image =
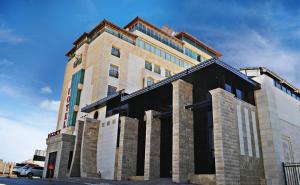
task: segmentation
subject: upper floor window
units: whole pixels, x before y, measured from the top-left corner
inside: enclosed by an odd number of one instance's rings
[[[158,74],[161,74],[161,70],[160,66],[156,65],[154,65],[154,72]]]
[[[165,77],[170,77],[171,75],[171,71],[170,71],[166,69],[165,72]]]
[[[108,85],[107,94],[107,96],[109,96],[115,93],[116,93],[117,89],[118,88],[110,85]]]
[[[110,63],[109,76],[116,78],[120,77],[119,76],[119,71],[118,73],[119,67],[111,64]]]
[[[145,69],[152,71],[152,64],[150,62],[146,61],[145,62]]]
[[[236,90],[236,97],[242,100],[243,98],[243,92],[241,90],[237,89]]]
[[[226,83],[225,84],[225,90],[231,93],[232,92],[232,88],[230,84]]]
[[[111,54],[115,56],[120,58],[120,49],[117,48],[113,46],[111,50]]]
[[[300,100],[300,94],[298,94],[291,89],[284,86],[285,85],[276,80],[274,80],[274,83],[275,87],[276,87],[282,91],[286,93],[294,98],[298,100]]]
[[[150,77],[148,77],[147,80],[147,86],[149,86],[153,84],[154,84],[154,79]]]

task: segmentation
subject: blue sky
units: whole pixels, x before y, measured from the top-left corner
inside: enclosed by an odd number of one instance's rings
[[[55,130],[57,112],[65,67],[67,60],[64,55],[72,46],[73,41],[85,31],[88,32],[104,18],[122,27],[135,17],[138,16],[159,27],[167,25],[176,31],[185,31],[190,33],[222,53],[222,59],[235,67],[256,66],[266,66],[300,88],[300,0],[244,1],[212,1],[192,0],[180,1],[170,0],[158,1],[154,0],[142,1],[129,0],[109,1],[76,0],[72,1],[39,1],[35,0],[25,1],[1,0],[0,5],[0,141],[0,159],[18,162],[31,158],[35,149],[45,149],[45,139],[48,133]]]

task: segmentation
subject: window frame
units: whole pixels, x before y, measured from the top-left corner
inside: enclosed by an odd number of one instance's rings
[[[144,65],[145,69],[146,69],[150,71],[152,71],[153,67],[152,63],[146,60],[145,61],[145,67]],[[151,66],[149,69],[148,66]]]
[[[154,68],[153,72],[161,75],[161,67],[159,65],[155,64],[154,63]]]
[[[119,66],[112,64],[110,64],[109,69],[109,76],[117,79],[119,78]],[[116,69],[118,70],[115,70]]]
[[[107,88],[107,96],[109,96],[117,92],[117,87],[110,85],[108,85]],[[111,89],[115,89],[114,92],[108,90],[110,90]],[[109,92],[110,92],[110,93],[109,94]]]
[[[111,51],[111,55],[115,56],[116,57],[120,58],[121,55],[120,48],[113,46],[112,45]],[[118,53],[115,53],[114,50],[118,51]]]

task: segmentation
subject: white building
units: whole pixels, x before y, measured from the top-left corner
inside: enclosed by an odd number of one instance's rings
[[[298,89],[271,71],[265,68],[258,67],[256,68],[244,68],[240,70],[254,80],[261,84],[261,89],[255,92],[258,113],[260,125],[260,133],[261,139],[265,173],[268,184],[284,184],[284,174],[282,164],[282,162],[288,162],[292,163],[300,161],[300,104],[299,89]]]

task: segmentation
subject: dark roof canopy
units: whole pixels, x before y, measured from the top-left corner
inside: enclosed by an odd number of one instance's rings
[[[135,97],[142,95],[159,88],[163,86],[167,85],[179,79],[181,79],[187,81],[191,80],[191,76],[195,73],[201,72],[205,69],[214,66],[218,67],[232,74],[241,79],[247,83],[255,89],[259,89],[260,88],[260,84],[256,82],[242,73],[238,70],[225,63],[219,59],[217,58],[213,58],[187,69],[170,77],[160,81],[150,86],[141,89],[134,92],[130,94],[126,94],[122,91],[110,96],[106,97],[95,102],[82,108],[81,111],[84,112],[90,112],[106,105],[106,102],[110,101],[113,99],[119,98],[121,102],[125,102]]]

